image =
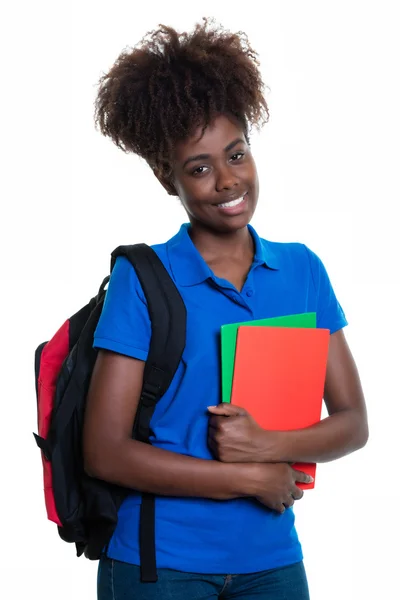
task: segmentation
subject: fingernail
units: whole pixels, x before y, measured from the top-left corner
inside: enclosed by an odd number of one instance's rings
[[[308,477],[308,482],[310,483],[314,482],[314,478],[311,476]]]
[[[210,406],[206,407],[209,409],[212,408],[216,408],[216,405],[212,405],[214,406]]]

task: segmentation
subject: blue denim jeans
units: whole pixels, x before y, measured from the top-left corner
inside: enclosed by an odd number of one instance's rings
[[[140,583],[140,567],[107,558],[103,556],[100,561],[98,573],[98,600],[278,600],[309,600],[308,586],[304,567],[302,562],[281,568],[251,574],[239,575],[210,575],[187,573],[165,569],[158,569],[158,581],[154,583]]]

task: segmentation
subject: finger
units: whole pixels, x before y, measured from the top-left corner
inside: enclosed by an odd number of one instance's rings
[[[223,403],[216,406],[209,406],[208,409],[209,412],[214,415],[225,416],[229,417],[230,416],[243,416],[247,414],[245,409],[229,403]]]
[[[294,486],[292,490],[292,495],[295,501],[299,500],[303,497],[304,493],[304,491],[298,487],[296,486]]]
[[[301,471],[295,470],[297,469],[292,469],[294,475],[297,482],[306,483],[311,483],[314,481],[313,477],[312,477]]]
[[[225,419],[225,417],[215,415],[211,415],[209,421],[208,425],[209,429],[213,429],[217,430],[219,429],[221,424]]]
[[[238,421],[242,420],[242,416],[229,416],[229,419],[225,416],[211,414],[209,421],[209,428],[220,430],[231,430]]]
[[[291,495],[289,495],[286,501],[283,503],[286,508],[290,508],[294,503],[294,497]]]
[[[218,448],[213,438],[209,436],[208,439],[208,446],[212,453],[215,457],[218,457]]]
[[[225,435],[229,434],[232,430],[225,427],[223,423],[215,423],[217,424],[209,425],[208,430],[209,434],[213,436],[216,440],[222,436]],[[226,417],[221,417],[222,420],[223,418],[226,422]]]
[[[217,431],[208,429],[208,441],[212,441],[214,444],[216,441],[216,435]]]

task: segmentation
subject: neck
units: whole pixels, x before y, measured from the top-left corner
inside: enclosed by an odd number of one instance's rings
[[[239,259],[245,257],[250,253],[254,256],[254,245],[252,237],[247,227],[241,229],[233,232],[224,233],[218,232],[208,229],[197,223],[192,223],[189,232],[191,238],[195,246],[206,262],[211,262],[217,259],[229,258],[234,259]]]

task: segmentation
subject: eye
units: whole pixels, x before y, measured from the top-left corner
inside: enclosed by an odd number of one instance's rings
[[[236,152],[236,153],[232,155],[231,160],[234,162],[240,161],[245,155],[245,153],[243,152]]]
[[[205,166],[198,166],[200,167],[196,167],[192,172],[192,175],[201,175],[205,173],[207,169],[207,167]]]

